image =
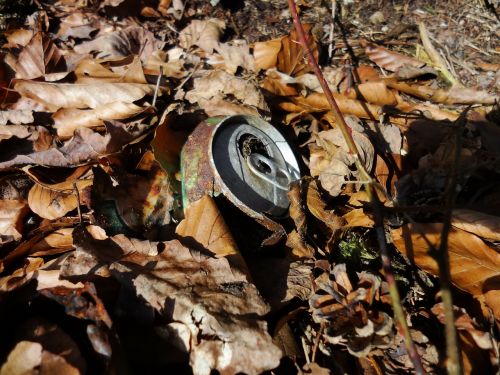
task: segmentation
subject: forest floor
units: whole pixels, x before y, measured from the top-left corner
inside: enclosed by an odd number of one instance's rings
[[[346,137],[313,70],[295,29],[287,0],[79,0],[0,2],[0,89],[0,375],[43,374],[237,374],[393,374],[410,373],[451,374],[446,319],[454,320],[461,369],[467,374],[499,374],[500,300],[500,10],[496,1],[419,1],[295,0],[296,7],[307,34],[312,56],[319,64],[349,129]],[[233,144],[210,147],[245,121],[247,132]],[[232,168],[244,178],[229,179]],[[450,287],[454,305],[446,304]],[[348,145],[351,136],[358,154]]]

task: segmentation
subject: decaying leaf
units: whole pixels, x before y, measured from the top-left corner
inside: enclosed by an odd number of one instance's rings
[[[11,238],[14,240],[19,240],[22,236],[23,220],[25,216],[29,211],[29,209],[26,201],[22,200],[0,200],[0,234],[2,238],[0,241],[2,242],[6,239]]]
[[[67,139],[73,135],[76,129],[80,127],[85,127],[92,128],[100,126],[104,126],[104,121],[115,120],[123,120],[131,117],[143,111],[144,109],[132,103],[120,102],[118,101],[95,107],[97,108],[87,110],[72,108],[64,108],[59,110],[53,114],[54,124],[54,128],[56,128],[58,136],[63,139]]]
[[[147,94],[151,94],[153,90],[150,86],[145,84],[119,83],[80,84],[49,83],[21,80],[17,80],[14,85],[14,89],[18,91],[21,95],[28,97],[42,104],[51,111],[55,111],[60,108],[96,108],[105,104],[120,102],[131,103],[142,98]]]
[[[278,55],[281,49],[281,38],[260,42],[256,42],[253,47],[253,54],[255,61],[255,69],[258,71],[262,69],[264,70],[276,67]]]
[[[266,329],[266,324],[260,319],[269,309],[258,293],[254,285],[249,283],[244,275],[232,272],[227,259],[208,257],[197,251],[188,249],[175,240],[151,245],[162,249],[161,253],[153,256],[148,256],[129,249],[123,249],[111,238],[104,240],[96,240],[80,226],[74,233],[76,250],[93,256],[96,261],[109,264],[110,271],[118,280],[131,288],[167,319],[172,322],[167,326],[173,337],[178,337],[180,346],[190,353],[190,363],[195,374],[208,374],[212,368],[232,374],[243,372],[250,374],[257,374],[277,366],[281,355],[279,349],[274,346]]]
[[[363,357],[376,348],[389,348],[393,335],[393,325],[392,318],[387,314],[373,307],[374,303],[380,298],[379,289],[381,285],[381,279],[369,273],[363,272],[358,274],[359,280],[356,287],[354,288],[347,273],[345,264],[338,264],[329,272],[322,273],[315,281],[317,289],[315,293],[309,300],[314,322],[326,324],[321,339],[330,344],[339,344],[347,346],[348,352],[357,357]]]
[[[192,203],[186,208],[185,217],[176,228],[176,233],[187,240],[192,239],[205,248],[213,252],[218,257],[239,254],[237,246],[224,220],[213,199],[209,196],[205,196],[197,201]]]
[[[16,124],[28,124],[33,123],[34,119],[32,110],[8,110],[4,111],[0,111],[0,125],[6,125],[7,123]]]
[[[307,60],[307,57],[303,48],[300,44],[298,34],[294,28],[288,36],[281,38],[281,48],[277,58],[277,64],[276,66],[279,71],[292,76],[299,76],[310,71],[310,67]],[[316,61],[318,57],[318,48],[313,36],[309,33],[308,37],[309,41],[309,46]],[[309,25],[305,27],[306,32],[310,32],[311,26]]]
[[[435,89],[428,86],[422,85],[411,84],[403,82],[399,82],[393,78],[385,78],[386,85],[390,87],[425,100],[429,100],[437,103],[452,104],[484,104],[491,105],[499,100],[498,95],[490,94],[490,93],[469,88],[457,87],[452,87],[448,90],[442,89]]]
[[[227,97],[233,96],[246,106],[252,107],[266,111],[269,109],[261,92],[255,85],[248,81],[231,75],[225,72],[216,70],[209,72],[200,72],[199,76],[194,79],[194,88],[186,94],[186,99],[192,103],[196,103],[203,108],[208,107],[212,109],[216,109],[211,106],[211,102],[220,103]],[[213,110],[207,114],[214,116]],[[217,113],[221,115],[224,113]]]
[[[162,49],[165,43],[158,40],[151,31],[139,26],[133,26],[110,33],[98,38],[78,45],[74,47],[75,52],[82,54],[87,54],[93,52],[97,52],[97,58],[114,58],[125,57],[131,55],[139,55],[143,62],[147,61],[151,54],[155,51]]]
[[[20,53],[15,67],[16,73],[16,78],[25,79],[34,79],[50,73],[64,72],[66,69],[66,64],[64,58],[57,47],[55,45],[48,37],[41,32],[37,32]]]
[[[315,177],[318,176],[322,187],[330,193],[334,197],[340,194],[342,188],[352,176],[359,180],[359,172],[350,170],[350,166],[354,164],[353,156],[350,154],[342,134],[338,128],[320,132],[317,138],[316,145],[310,147],[311,152],[310,161],[311,176]],[[370,170],[372,166],[374,158],[374,150],[373,146],[367,137],[362,133],[352,129],[353,137],[359,151],[362,162],[366,165],[367,169]]]
[[[391,51],[383,47],[372,44],[368,44],[364,43],[366,44],[365,51],[369,58],[374,62],[381,67],[390,71],[395,72],[401,68],[405,65],[409,65],[418,68],[425,66],[425,62],[419,60],[402,54],[397,52]]]
[[[207,53],[212,53],[214,49],[218,46],[220,37],[225,27],[224,21],[217,19],[210,19],[208,20],[194,20],[185,28],[179,33],[179,43],[181,47],[187,49],[194,45],[198,46]]]
[[[76,208],[82,203],[78,201],[77,194],[81,193],[86,188],[92,185],[92,179],[87,179],[75,180],[69,179],[61,183],[51,185],[36,183],[31,189],[28,196],[28,202],[31,210],[41,217],[52,220],[60,218]]]
[[[460,288],[467,291],[480,300],[500,298],[499,276],[500,272],[500,253],[486,245],[479,237],[458,228],[453,228],[450,232],[448,240],[448,248],[451,278],[454,284]],[[437,262],[429,253],[429,247],[424,237],[436,248],[439,248],[440,237],[443,224],[433,223],[425,224],[420,223],[409,225],[391,231],[394,245],[413,262],[426,271],[435,275],[439,275]],[[496,318],[500,320],[500,312],[497,306],[490,306],[496,309],[494,313]]]

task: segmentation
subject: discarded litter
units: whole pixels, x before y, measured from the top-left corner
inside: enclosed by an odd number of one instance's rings
[[[288,213],[289,201],[287,194],[289,183],[300,178],[298,162],[289,144],[280,132],[271,124],[255,116],[237,115],[222,119],[218,118],[205,121],[198,125],[185,144],[181,154],[181,165],[183,196],[184,205],[197,200],[206,194],[216,196],[222,193],[227,199],[251,217],[263,220],[263,213],[277,219]]]

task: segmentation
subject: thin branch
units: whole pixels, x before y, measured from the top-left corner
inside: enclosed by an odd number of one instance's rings
[[[460,116],[456,123],[459,125],[456,130],[455,143],[454,158],[450,173],[450,177],[446,193],[445,209],[439,251],[435,254],[439,267],[439,274],[441,294],[445,315],[445,333],[446,337],[447,367],[447,371],[449,375],[462,375],[462,370],[461,359],[459,351],[457,334],[456,330],[451,287],[451,277],[449,264],[448,241],[449,233],[451,229],[452,211],[454,207],[458,191],[458,176],[459,172],[462,146],[462,132],[468,110],[465,110]]]
[[[373,186],[374,181],[367,171],[361,159],[356,145],[352,136],[352,131],[346,123],[344,118],[320,69],[309,46],[309,42],[297,12],[296,5],[294,0],[288,0],[289,7],[300,42],[308,58],[309,63],[318,79],[323,91],[332,110],[336,124],[339,128],[344,138],[350,153],[354,156],[356,168],[360,174],[360,178],[364,183],[365,188],[377,214],[375,215],[377,223],[376,229],[384,270],[386,280],[388,284],[394,313],[399,331],[405,339],[405,343],[408,354],[413,364],[417,374],[425,374],[421,361],[409,331],[396,282],[391,266],[390,258],[386,243],[383,221],[383,211],[379,200]]]

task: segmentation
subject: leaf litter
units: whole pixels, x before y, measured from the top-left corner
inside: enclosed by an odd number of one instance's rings
[[[129,6],[127,1],[70,2],[37,2],[38,10],[22,27],[9,26],[1,52],[0,167],[0,323],[5,338],[0,346],[0,374],[212,373],[381,374],[413,372],[412,361],[399,334],[376,240],[376,221],[358,170],[293,27],[285,4],[243,2],[242,8],[221,2],[162,0]],[[453,209],[448,243],[456,325],[465,374],[494,373],[499,369],[499,216],[500,208],[499,107],[498,47],[478,41],[498,22],[480,5],[464,4],[471,16],[461,20],[463,27],[475,30],[469,37],[454,38],[434,22],[448,22],[449,5],[432,9],[417,2],[406,6],[385,4],[375,11],[373,5],[355,1],[337,5],[341,15],[332,20],[329,7],[298,2],[312,50],[348,123],[365,168],[378,180],[392,262],[412,338],[425,370],[433,374],[445,373],[444,307],[438,292],[439,274],[436,250],[439,246],[459,115],[471,105],[461,135],[456,205]],[[287,236],[266,246],[269,231],[219,196],[205,196],[185,207],[182,200],[180,151],[189,134],[203,119],[242,114],[260,116],[278,126],[303,161],[303,177],[289,186],[290,213],[273,224]],[[405,24],[395,23],[391,13],[400,14]],[[458,22],[449,29],[458,35]]]

